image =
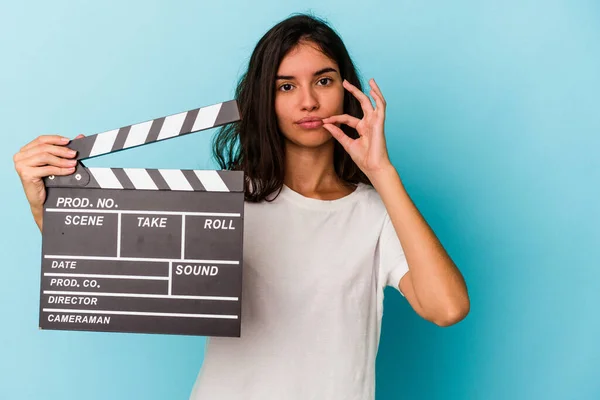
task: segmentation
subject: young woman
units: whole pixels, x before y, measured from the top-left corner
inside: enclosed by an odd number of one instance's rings
[[[246,178],[242,321],[241,338],[209,338],[204,362],[190,398],[195,399],[374,399],[375,361],[379,341],[384,289],[387,284],[398,289],[420,316],[440,326],[452,325],[467,316],[470,304],[464,279],[414,205],[388,157],[384,132],[386,105],[384,96],[373,79],[369,83],[373,103],[362,91],[357,72],[340,37],[324,22],[306,15],[296,15],[281,22],[268,31],[258,43],[236,91],[242,117],[241,122],[222,127],[215,138],[213,151],[222,169],[244,170]],[[40,178],[51,174],[62,175],[73,173],[72,154],[63,146],[69,139],[51,135],[39,137],[25,147],[13,158],[36,221],[41,228],[45,188]]]

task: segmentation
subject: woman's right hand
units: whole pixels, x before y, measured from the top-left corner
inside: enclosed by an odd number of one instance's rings
[[[57,135],[42,135],[32,141],[23,147],[13,157],[15,168],[21,180],[26,197],[30,205],[33,216],[40,230],[42,229],[43,207],[46,197],[46,190],[42,178],[51,175],[68,175],[74,173],[77,162],[74,158],[76,156],[76,152],[64,146],[69,143],[70,139]],[[79,135],[75,138],[83,137],[83,135]]]

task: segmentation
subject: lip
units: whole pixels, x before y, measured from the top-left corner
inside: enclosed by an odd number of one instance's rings
[[[305,117],[295,122],[297,123],[296,124],[303,128],[308,129],[313,129],[321,127],[323,125],[322,118],[316,117]]]

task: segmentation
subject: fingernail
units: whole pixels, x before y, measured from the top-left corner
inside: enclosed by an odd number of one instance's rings
[[[74,156],[76,155],[76,151],[70,149],[68,152],[68,153],[70,156]]]
[[[70,165],[74,165],[72,166],[76,165],[77,161],[75,160],[69,160],[68,163]]]
[[[62,142],[67,143],[71,140],[70,139],[65,137],[62,137],[61,140]]]

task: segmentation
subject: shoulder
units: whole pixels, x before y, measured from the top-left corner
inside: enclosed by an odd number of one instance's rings
[[[374,208],[375,211],[384,212],[386,211],[384,203],[376,189],[372,185],[361,183],[359,183],[357,188],[361,193],[364,197],[362,204],[368,205],[370,207]]]
[[[365,213],[375,226],[380,230],[384,228],[386,224],[390,223],[390,218],[384,203],[381,197],[377,191],[372,185],[366,184],[358,184],[363,196],[358,203],[365,211]]]

